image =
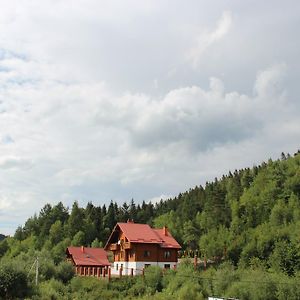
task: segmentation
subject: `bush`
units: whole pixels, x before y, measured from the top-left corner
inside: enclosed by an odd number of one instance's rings
[[[50,261],[44,261],[40,263],[39,273],[41,281],[42,280],[48,280],[56,276],[56,271],[54,263]]]
[[[68,290],[64,285],[63,283],[57,280],[53,279],[52,278],[51,280],[44,282],[39,285],[39,294],[37,299],[46,300],[56,300],[67,299],[68,291]]]
[[[14,299],[23,298],[30,294],[31,289],[27,281],[27,277],[25,271],[21,267],[14,263],[5,263],[1,262],[0,271],[0,299]]]
[[[190,282],[187,282],[184,286],[183,285],[179,291],[178,291],[176,299],[181,300],[193,299],[194,300],[203,300],[205,299],[202,293],[201,289],[199,285],[196,285]]]
[[[145,269],[145,283],[148,288],[150,293],[154,294],[157,290],[159,293],[162,289],[162,269],[159,267],[151,266]]]
[[[74,268],[72,264],[68,262],[62,262],[57,266],[56,273],[56,279],[57,279],[63,282],[63,283],[67,283],[74,277],[75,273]]]
[[[236,281],[239,281],[239,277],[233,266],[230,262],[223,262],[225,263],[221,264],[216,272],[215,276],[214,287],[214,293],[217,295],[224,295],[226,290]]]
[[[141,278],[140,276],[136,277],[131,277],[125,276],[121,278],[123,279],[116,278],[112,278],[108,285],[108,289],[116,291],[118,291],[119,295],[121,295],[124,297],[128,295],[129,294],[133,294],[132,290],[130,289],[134,286],[136,286],[136,282]]]
[[[90,299],[88,300],[109,299],[119,299],[119,293],[120,292],[108,289],[108,282],[105,280],[100,280],[96,278],[90,277],[74,277],[70,283],[70,287],[72,295],[72,299],[75,300]]]

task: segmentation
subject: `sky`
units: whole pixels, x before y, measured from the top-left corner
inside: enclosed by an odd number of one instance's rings
[[[76,199],[82,207],[91,201],[96,205],[109,204],[110,199],[121,204],[132,199],[137,203],[167,198],[240,168],[251,167],[269,159],[278,159],[282,152],[293,154],[300,148],[299,88],[300,68],[299,53],[300,1],[244,1],[236,0],[186,1],[42,0],[0,0],[0,233],[10,234],[47,203],[56,204],[60,201],[70,208]]]

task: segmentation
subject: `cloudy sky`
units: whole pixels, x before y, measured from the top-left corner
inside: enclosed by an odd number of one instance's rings
[[[282,151],[293,154],[300,146],[299,90],[300,66],[299,53],[300,1],[173,1],[25,0],[0,0],[0,233],[12,234],[16,228],[46,204],[61,201],[69,207],[76,198],[82,206],[91,200],[97,205],[107,203],[112,199],[120,203],[134,198],[136,202],[149,201],[172,196],[237,168],[252,166],[270,158],[279,158]]]

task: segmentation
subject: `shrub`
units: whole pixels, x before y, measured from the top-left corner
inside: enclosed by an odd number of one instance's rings
[[[68,294],[68,290],[61,281],[55,280],[56,279],[51,279],[51,280],[44,282],[39,285],[39,292],[38,299],[45,300],[51,299],[52,300],[57,300],[66,299]]]
[[[27,277],[25,271],[19,266],[13,263],[5,263],[1,262],[0,271],[0,299],[10,299],[23,298],[31,293],[31,289],[27,281]]]
[[[57,279],[63,282],[63,283],[67,283],[68,282],[74,277],[75,273],[74,268],[72,264],[68,262],[62,262],[57,266],[56,273],[56,279]]]
[[[100,280],[96,278],[91,277],[89,278],[79,277],[75,277],[71,280],[70,285],[72,295],[72,299],[77,300],[87,299],[91,300],[106,299],[118,299],[119,294],[118,291],[116,291],[108,289],[108,282],[105,280]]]
[[[160,292],[162,289],[162,271],[160,267],[150,266],[145,271],[145,283],[148,288],[150,293],[155,293],[156,291]]]

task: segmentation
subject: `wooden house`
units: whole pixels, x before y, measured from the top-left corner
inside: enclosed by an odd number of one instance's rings
[[[87,276],[105,276],[106,273],[111,264],[108,260],[107,253],[103,248],[91,248],[80,246],[82,247],[68,247],[66,251],[67,259],[72,262],[75,268],[76,275]]]
[[[121,268],[124,275],[137,274],[141,274],[146,267],[152,265],[167,269],[176,267],[178,261],[177,256],[178,250],[182,248],[172,236],[166,227],[159,229],[154,229],[146,224],[138,224],[131,221],[126,222],[128,223],[117,223],[112,232],[108,240],[104,249],[109,250],[113,252],[114,264],[111,270],[112,274],[118,274],[120,269]]]

